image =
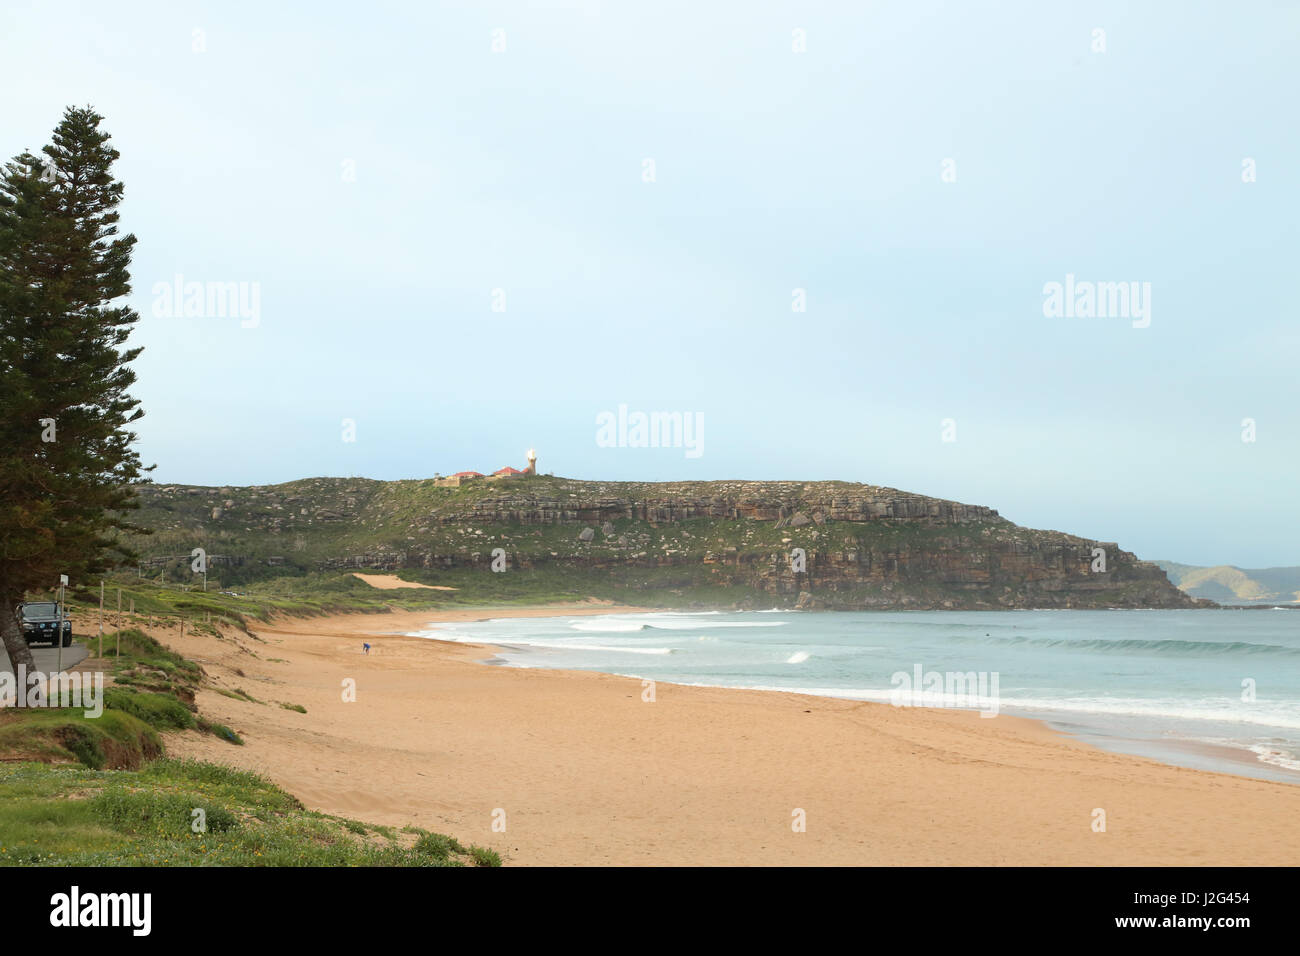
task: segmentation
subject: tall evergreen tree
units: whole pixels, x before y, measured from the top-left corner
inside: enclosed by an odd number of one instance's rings
[[[76,585],[133,556],[120,539],[122,531],[142,531],[127,520],[142,469],[128,426],[144,413],[127,391],[136,378],[129,366],[142,349],[123,347],[138,314],[120,301],[130,290],[128,270],[135,236],[118,236],[118,207],[124,191],[110,171],[119,154],[99,127],[103,118],[89,108],[68,108],[41,158],[25,152],[6,165],[0,178],[0,634],[13,664],[33,664],[13,609],[28,591],[53,587],[62,572]]]

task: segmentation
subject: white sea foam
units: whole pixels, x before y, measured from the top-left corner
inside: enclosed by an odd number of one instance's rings
[[[800,651],[792,654],[786,661],[786,663],[793,664],[802,663],[808,660],[810,656],[810,652]]]
[[[772,622],[762,621],[728,621],[694,622],[662,620],[649,625],[657,630],[689,630],[706,628],[711,630],[717,628],[768,628],[785,626],[787,622],[779,621]]]
[[[1220,707],[1209,701],[1189,706],[1189,702],[1172,700],[1010,698],[1002,694],[996,701],[965,695],[956,695],[935,691],[924,691],[915,693],[916,706],[931,707],[986,708],[995,702],[1001,710],[1014,709],[1029,712],[1057,712],[1165,718],[1192,721],[1211,721],[1300,730],[1300,716],[1275,710],[1262,713],[1255,709]],[[755,683],[721,685],[707,682],[683,682],[695,686],[736,688],[889,703],[893,700],[894,689],[854,687],[795,686]]]
[[[1291,706],[1265,708],[1257,704],[1245,705],[1232,698],[1185,700],[1166,698],[1137,699],[1125,698],[1063,698],[1059,699],[1011,698],[1002,696],[1002,707],[1036,711],[1058,711],[1143,717],[1167,718],[1192,721],[1211,721],[1300,730],[1300,714]]]
[[[1248,750],[1261,762],[1291,771],[1300,772],[1300,759],[1297,759],[1296,753],[1283,749],[1277,745],[1278,738],[1267,738],[1264,742],[1252,743],[1245,743],[1241,740],[1221,737],[1204,736],[1193,738],[1199,742],[1219,747]]]
[[[613,620],[577,620],[570,622],[569,627],[575,630],[592,632],[623,633],[643,631],[650,625],[631,621]]]
[[[426,638],[453,642],[495,644],[503,646],[564,650],[572,651],[576,653],[598,652],[662,655],[672,654],[674,649],[665,647],[645,647],[617,645],[587,644],[576,638],[569,641],[552,638],[534,638],[525,633],[495,633],[487,632],[465,633],[449,629],[433,629],[435,630],[409,632],[405,636]]]
[[[698,611],[694,612],[680,611],[660,611],[646,612],[626,616],[640,619],[662,619],[682,617],[718,616],[725,612],[715,611]]]
[[[1253,745],[1248,748],[1262,762],[1283,768],[1288,770],[1300,772],[1300,761],[1287,752],[1263,745]]]
[[[550,641],[515,638],[508,638],[503,640],[499,639],[495,642],[503,646],[536,648],[571,651],[577,653],[591,652],[640,654],[645,655],[668,655],[674,653],[673,648],[658,647],[616,646],[579,643],[568,643],[560,641]]]

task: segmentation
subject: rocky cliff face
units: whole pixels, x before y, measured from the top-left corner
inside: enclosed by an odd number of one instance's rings
[[[354,479],[316,479],[258,488],[143,487],[141,519],[159,532],[138,545],[162,564],[201,545],[216,557],[213,562],[248,573],[361,568],[486,569],[499,548],[514,570],[538,572],[558,567],[631,588],[664,588],[727,596],[727,603],[842,608],[1192,607],[1198,603],[1171,585],[1161,569],[1108,542],[1018,527],[990,509],[873,486],[838,482],[603,483],[534,476],[450,489],[423,482],[378,482]]]
[[[838,493],[823,486],[829,483],[761,482],[709,482],[705,483],[666,483],[653,486],[650,495],[634,492],[624,496],[576,493],[545,495],[519,489],[513,493],[490,494],[462,509],[450,508],[438,514],[441,523],[573,524],[625,520],[668,522],[707,519],[807,522],[822,524],[827,520],[854,522],[901,520],[958,524],[999,519],[996,510],[863,485]],[[628,490],[646,488],[642,485],[631,485]]]

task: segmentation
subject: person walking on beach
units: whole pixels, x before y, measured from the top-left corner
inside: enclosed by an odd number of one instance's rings
[[[368,655],[370,651],[370,644],[363,641],[363,653]]]

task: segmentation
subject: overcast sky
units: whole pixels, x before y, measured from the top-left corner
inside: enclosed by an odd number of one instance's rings
[[[537,447],[541,471],[590,479],[846,479],[988,505],[1018,523],[1117,541],[1142,557],[1252,567],[1300,563],[1298,348],[1300,6],[1282,2],[1010,3],[481,3],[195,3],[5,3],[0,14],[0,153],[43,146],[66,104],[93,104],[120,150],[124,225],[140,238],[133,266],[142,450],[158,481],[240,485],[349,473],[386,480],[524,464],[524,450]],[[602,447],[597,416],[638,411],[678,411],[701,427],[696,448]],[[1137,282],[1131,316],[1048,315],[1046,286]],[[179,275],[183,287],[244,283],[246,315],[190,315],[167,298]]]

